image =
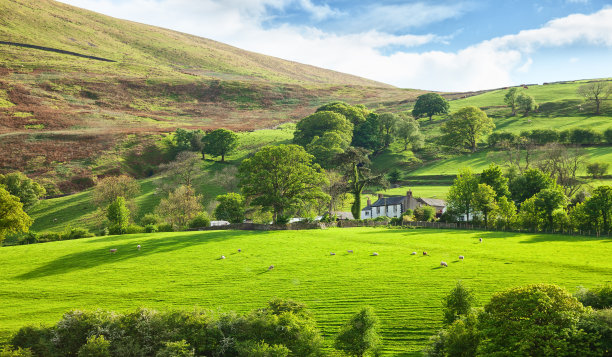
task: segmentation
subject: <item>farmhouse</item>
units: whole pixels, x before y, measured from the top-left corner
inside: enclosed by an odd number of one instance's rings
[[[414,198],[410,189],[405,196],[384,196],[381,194],[378,195],[378,199],[372,204],[370,199],[368,199],[367,204],[368,205],[361,210],[361,219],[376,218],[382,216],[386,216],[391,218],[400,217],[407,209],[414,209],[421,206],[433,206],[436,210],[437,214],[442,214],[446,209],[446,203],[444,200],[429,198]]]

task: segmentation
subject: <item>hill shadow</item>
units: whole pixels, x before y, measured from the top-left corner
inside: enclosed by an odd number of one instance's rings
[[[135,258],[174,251],[194,246],[257,234],[264,233],[259,231],[217,231],[209,234],[195,235],[178,234],[170,237],[158,238],[143,236],[143,240],[135,241],[131,239],[127,242],[120,243],[126,238],[121,236],[106,238],[109,244],[104,247],[97,248],[65,255],[23,274],[15,277],[20,280],[26,280],[62,274],[70,272],[92,268],[108,264],[120,262]],[[137,243],[142,246],[141,250],[136,249]],[[110,253],[110,249],[117,249],[116,253]],[[104,239],[96,239],[93,241],[104,241]]]

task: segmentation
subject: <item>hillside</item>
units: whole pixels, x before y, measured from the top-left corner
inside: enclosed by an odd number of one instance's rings
[[[532,234],[426,230],[398,230],[367,228],[337,229],[324,230],[264,232],[234,231],[184,232],[103,237],[5,248],[0,249],[0,293],[3,297],[3,308],[0,312],[0,340],[6,339],[8,333],[26,324],[55,323],[67,310],[100,308],[119,311],[130,311],[138,307],[161,309],[191,309],[195,306],[244,312],[262,306],[272,297],[292,298],[306,303],[313,312],[329,346],[340,325],[363,305],[371,305],[381,319],[385,355],[417,356],[432,334],[442,325],[441,300],[459,279],[477,294],[477,306],[482,306],[494,292],[513,286],[534,283],[555,283],[574,293],[578,286],[595,287],[612,278],[611,246],[608,239]],[[448,262],[449,268],[440,268],[440,260]],[[109,248],[119,249],[116,254],[109,254]],[[429,251],[430,256],[421,256],[423,250]],[[457,259],[458,255],[465,255],[464,262]],[[268,265],[276,265],[273,270],[267,271]],[[137,243],[143,246],[141,251],[136,250]],[[485,238],[481,245],[477,238]]]
[[[421,92],[401,89],[354,76],[253,53],[207,39],[160,28],[117,19],[49,0],[7,0],[0,3],[0,59],[0,151],[7,154],[0,157],[0,170],[27,170],[34,159],[43,168],[55,162],[85,166],[82,161],[114,148],[125,140],[126,135],[167,132],[179,127],[208,129],[222,127],[238,130],[250,130],[271,127],[306,116],[323,103],[339,100],[375,106],[384,103],[391,106],[414,99]],[[104,61],[33,48],[5,44],[9,42],[49,48],[110,60]]]

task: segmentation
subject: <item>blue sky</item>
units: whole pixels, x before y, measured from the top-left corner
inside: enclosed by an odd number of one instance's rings
[[[216,40],[249,50],[303,63],[353,74],[402,87],[446,91],[461,91],[493,88],[524,83],[538,83],[573,79],[611,77],[612,49],[612,1],[591,0],[483,1],[470,0],[446,1],[360,1],[340,0],[332,1],[310,0],[61,0],[67,3],[116,17],[177,30]]]

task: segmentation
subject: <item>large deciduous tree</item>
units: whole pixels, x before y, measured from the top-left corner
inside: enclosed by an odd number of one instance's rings
[[[471,218],[470,214],[473,214],[473,196],[478,188],[478,179],[469,168],[462,169],[454,180],[453,184],[450,188],[447,197],[448,203],[452,211],[461,214],[465,214],[467,222]]]
[[[383,145],[383,131],[379,116],[377,113],[371,113],[366,117],[366,121],[355,127],[353,135],[352,144],[353,146],[360,147],[373,151],[377,151],[381,149]]]
[[[453,146],[461,148],[465,147],[470,148],[472,152],[476,151],[478,140],[484,135],[490,134],[495,125],[491,119],[487,116],[485,112],[474,106],[470,106],[462,108],[452,115],[451,119],[444,123],[442,130],[446,142]]]
[[[522,93],[516,98],[516,103],[519,109],[523,112],[524,116],[528,116],[530,112],[537,110],[538,106],[535,100],[532,96]]]
[[[399,121],[399,117],[395,114],[391,113],[383,113],[379,115],[379,120],[381,124],[381,128],[383,131],[383,140],[384,148],[388,148],[392,141],[397,128],[397,125]]]
[[[24,174],[20,172],[13,172],[5,175],[0,174],[0,185],[4,185],[5,189],[12,195],[18,197],[24,208],[27,209],[37,202],[39,198],[45,195],[46,191],[41,185],[29,178]]]
[[[245,197],[251,200],[251,204],[261,206],[265,209],[273,211],[274,223],[288,211],[299,208],[305,204],[328,198],[322,189],[326,179],[323,169],[317,164],[313,164],[314,157],[298,145],[265,146],[251,158],[243,160],[239,168],[240,186]]]
[[[198,215],[202,211],[202,207],[201,203],[202,199],[202,195],[196,195],[192,187],[182,185],[169,194],[167,198],[162,199],[155,212],[176,229],[180,229],[186,227],[189,221]]]
[[[513,200],[518,204],[520,204],[544,189],[551,188],[554,186],[554,180],[539,169],[528,169],[523,174],[518,176],[511,181],[510,182],[510,190]]]
[[[23,210],[23,206],[18,197],[12,195],[0,185],[0,243],[4,240],[5,236],[10,233],[27,232],[33,221]]]
[[[510,107],[512,112],[511,111],[511,116],[515,116],[516,115],[517,105],[517,99],[520,93],[518,88],[517,87],[513,87],[508,90],[504,96],[504,103]]]
[[[568,200],[561,188],[557,186],[552,188],[544,189],[539,192],[535,195],[535,199],[534,203],[537,209],[544,215],[549,229],[554,228],[553,221],[553,212],[558,209],[563,208],[567,206]]]
[[[194,184],[195,177],[201,172],[201,164],[202,162],[199,155],[194,152],[185,151],[178,154],[175,160],[159,166],[162,171],[158,184],[162,191],[167,193],[172,191],[181,185],[190,186]]]
[[[577,90],[577,93],[583,97],[585,101],[594,103],[596,109],[595,114],[599,116],[600,112],[601,105],[612,93],[612,86],[609,82],[599,81],[580,86]]]
[[[355,126],[357,126],[365,122],[368,115],[369,111],[366,107],[362,105],[358,105],[352,106],[342,102],[333,102],[324,105],[318,108],[315,112],[331,111],[343,115],[347,119]]]
[[[396,132],[396,136],[403,142],[404,146],[403,150],[407,151],[409,143],[412,147],[412,149],[416,149],[420,148],[423,144],[423,136],[420,131],[418,122],[412,118],[408,117],[402,117],[398,122]]]
[[[606,232],[610,231],[612,223],[612,186],[598,186],[593,192],[591,197],[585,202],[585,206],[587,213],[591,216],[593,221],[601,220],[602,224],[601,228]]]
[[[432,120],[433,115],[445,114],[448,113],[449,107],[448,101],[437,93],[427,93],[418,97],[413,109],[412,114],[415,118],[419,118],[425,116],[429,117],[429,121],[433,121]]]
[[[354,125],[343,115],[330,111],[320,111],[304,118],[297,123],[294,135],[293,142],[298,145],[305,147],[312,142],[315,137],[321,137],[327,132],[335,132],[343,139],[343,146],[348,146],[352,139]]]
[[[206,134],[202,139],[203,146],[202,151],[203,154],[208,154],[212,156],[221,156],[221,162],[224,162],[225,155],[233,151],[238,145],[238,136],[230,130],[221,128],[212,131]]]
[[[98,181],[93,191],[93,200],[96,205],[103,208],[109,205],[119,197],[123,197],[127,200],[134,198],[140,191],[140,184],[133,178],[126,175],[121,175],[117,176],[109,176]]]
[[[488,228],[489,217],[492,211],[496,210],[498,208],[496,200],[496,193],[494,189],[490,186],[486,184],[480,183],[477,187],[472,197],[472,205],[475,211],[479,211],[483,214],[484,218],[485,227]]]
[[[214,212],[215,217],[220,220],[224,220],[228,221],[232,223],[242,223],[245,218],[245,200],[243,196],[237,193],[231,192],[224,195],[219,195],[215,198],[219,203],[215,209]]]
[[[488,168],[483,170],[479,178],[480,183],[489,185],[495,192],[497,199],[503,196],[509,198],[510,194],[508,184],[508,178],[503,175],[503,172],[501,167],[495,164],[490,164]]]
[[[106,216],[108,220],[109,224],[109,230],[111,234],[122,234],[126,233],[129,223],[130,211],[126,205],[126,201],[124,197],[119,196],[114,200],[110,203],[106,209]]]

